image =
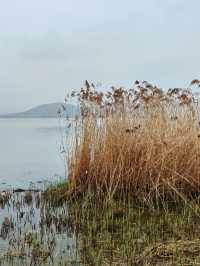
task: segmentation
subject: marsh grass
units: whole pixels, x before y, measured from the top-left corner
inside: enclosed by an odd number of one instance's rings
[[[144,81],[140,83],[136,81],[132,89],[117,88],[113,87],[111,91],[105,92],[100,92],[96,90],[94,85],[86,81],[85,86],[77,93],[73,91],[71,97],[77,97],[80,104],[81,116],[74,125],[75,136],[72,144],[73,148],[68,156],[69,179],[75,191],[86,191],[89,187],[96,191],[97,195],[103,193],[110,198],[117,196],[124,197],[131,195],[137,203],[151,205],[163,205],[167,202],[180,200],[185,202],[189,199],[198,198],[200,186],[200,129],[198,101],[192,93],[191,88],[183,89],[171,89],[165,91]],[[198,80],[193,80],[190,85],[199,85]]]
[[[200,241],[198,237],[200,230],[199,223],[200,219],[198,215],[194,213],[192,209],[183,203],[172,209],[164,210],[150,210],[149,208],[142,206],[135,208],[132,199],[124,200],[113,200],[109,201],[105,198],[101,198],[97,199],[96,194],[90,191],[82,194],[82,198],[68,202],[68,208],[69,214],[75,225],[78,242],[77,248],[81,261],[81,265],[197,265],[200,261]]]
[[[135,82],[133,88],[127,90],[113,87],[109,92],[98,92],[94,85],[86,81],[85,86],[78,92],[72,92],[71,96],[77,98],[80,104],[81,116],[67,126],[73,127],[74,134],[71,143],[72,150],[67,154],[68,168],[68,179],[57,188],[53,187],[44,194],[44,198],[53,205],[62,204],[67,200],[68,214],[73,223],[77,239],[77,251],[81,265],[198,265],[200,261],[200,241],[199,237],[200,229],[199,195],[200,189],[200,130],[198,101],[191,88],[183,89],[176,88],[165,91],[146,82]],[[199,87],[200,81],[194,80],[190,85]]]

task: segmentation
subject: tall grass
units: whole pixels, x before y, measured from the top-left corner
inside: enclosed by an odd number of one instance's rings
[[[200,188],[200,131],[198,102],[190,89],[171,89],[165,91],[146,82],[135,82],[133,88],[129,89],[111,87],[112,91],[104,92],[97,91],[94,85],[86,81],[85,86],[77,93],[72,91],[72,97],[77,97],[79,101],[81,110],[81,116],[76,124],[75,139],[69,159],[69,179],[78,192],[92,188],[98,193],[108,193],[109,197],[130,195],[135,199],[143,202],[150,203],[155,200],[171,200],[179,198],[185,200],[199,196]],[[199,80],[193,80],[191,85],[200,85]]]

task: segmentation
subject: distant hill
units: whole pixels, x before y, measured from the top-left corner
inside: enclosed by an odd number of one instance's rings
[[[14,113],[0,115],[0,118],[56,118],[60,116],[64,117],[68,116],[69,117],[73,117],[79,113],[78,108],[78,107],[72,104],[55,103],[51,103],[49,104],[45,104],[37,106],[28,110],[24,112]]]

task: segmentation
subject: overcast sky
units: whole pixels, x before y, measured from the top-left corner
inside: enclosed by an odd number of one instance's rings
[[[79,88],[85,79],[97,82],[127,85],[136,80],[134,79],[146,80],[164,87],[186,86],[194,78],[200,78],[200,0],[194,0],[187,1],[179,0],[88,0],[0,0],[0,113],[6,112],[21,111],[38,104],[63,100],[67,89]]]

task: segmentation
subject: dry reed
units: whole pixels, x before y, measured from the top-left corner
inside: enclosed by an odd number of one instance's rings
[[[98,193],[105,192],[110,196],[119,195],[131,195],[136,199],[148,203],[156,199],[174,199],[178,197],[184,200],[199,196],[200,188],[200,131],[198,103],[190,88],[184,89],[176,88],[165,91],[144,81],[142,82],[136,81],[132,89],[116,88],[112,86],[112,91],[104,92],[97,91],[94,85],[86,81],[85,86],[77,93],[73,91],[72,96],[78,98],[80,104],[81,116],[76,124],[75,139],[69,161],[69,178],[74,187],[85,189],[92,188]],[[200,84],[198,80],[191,81],[191,86]]]

